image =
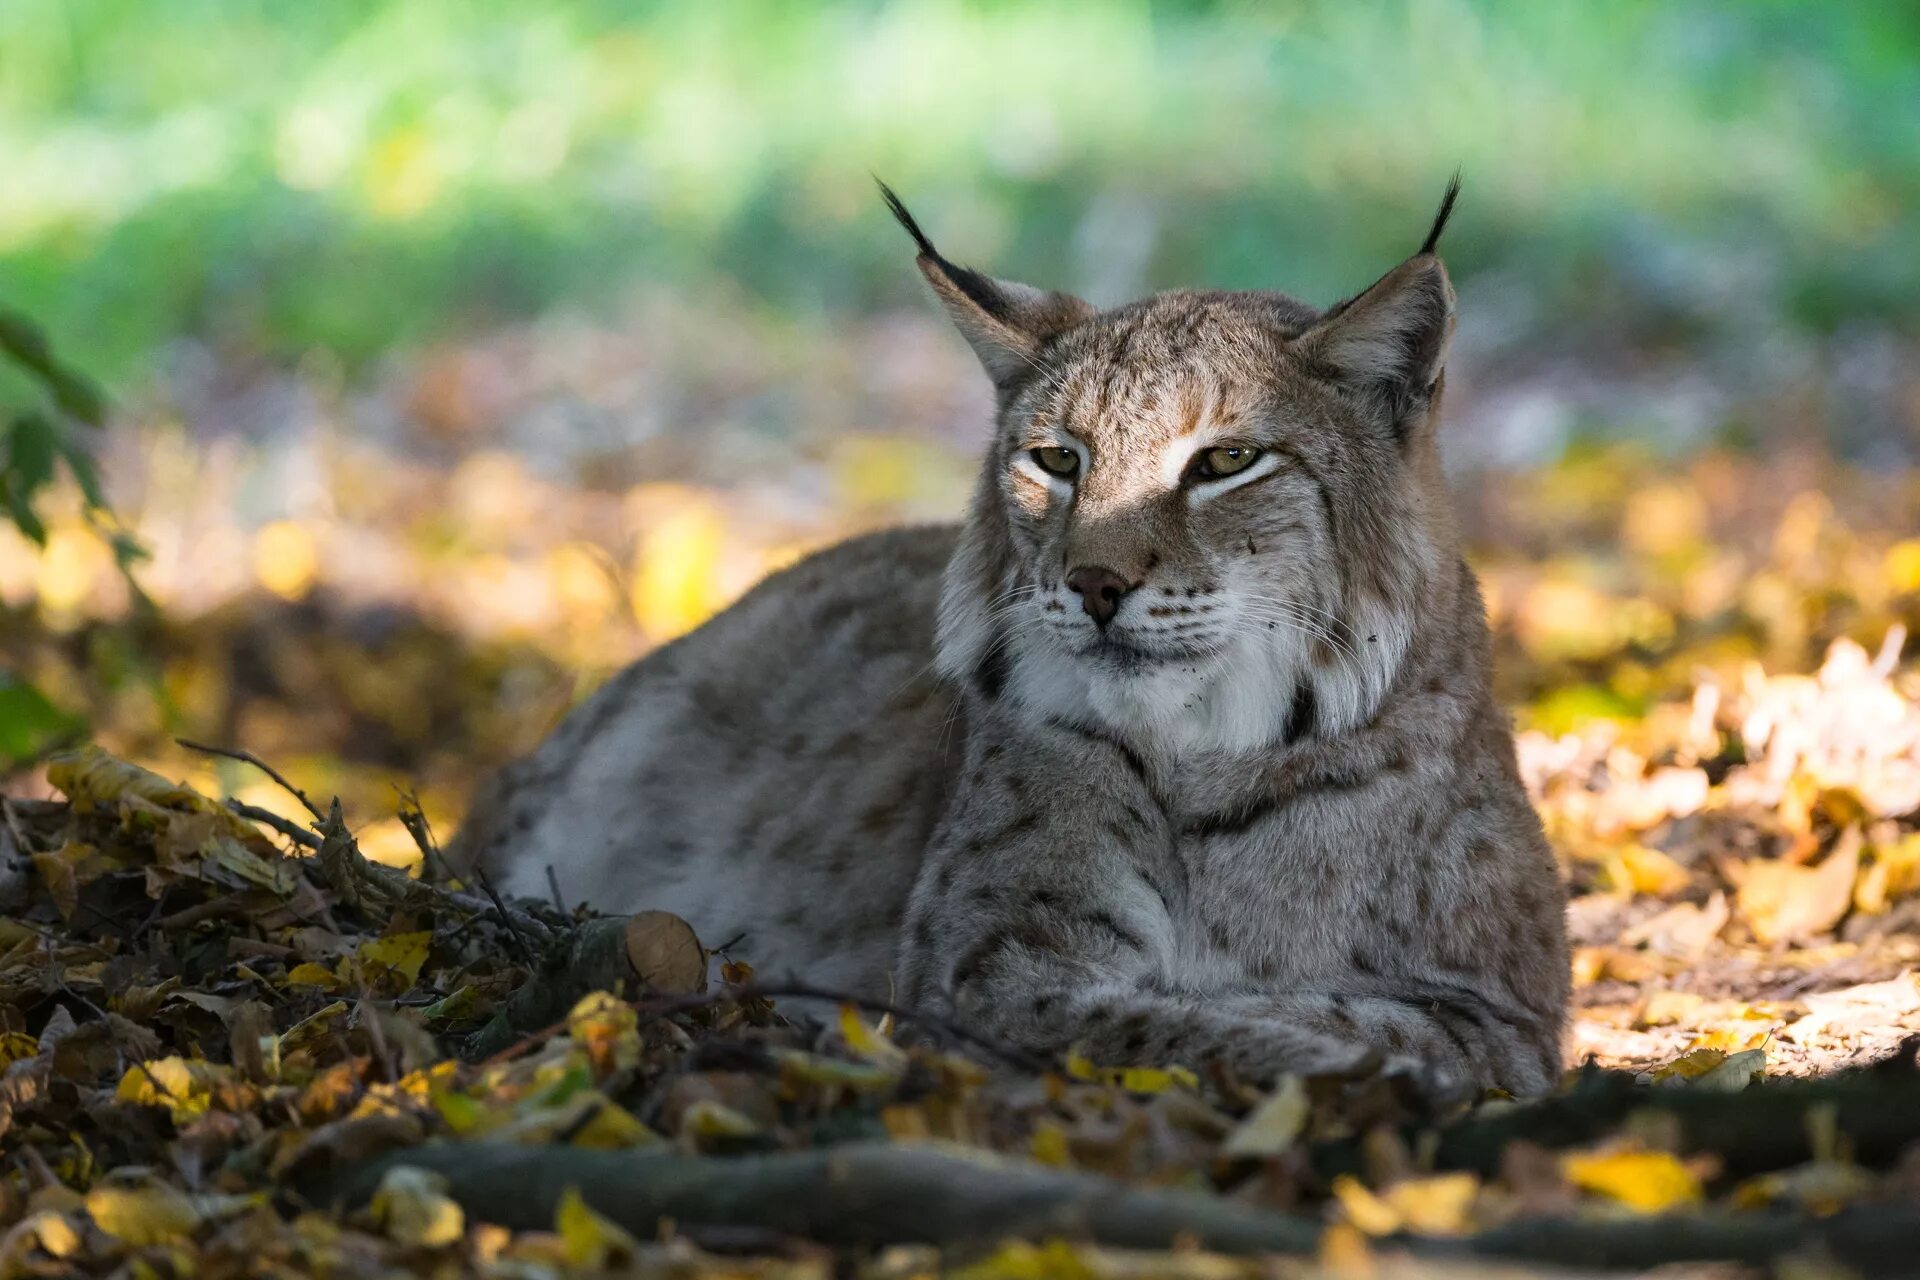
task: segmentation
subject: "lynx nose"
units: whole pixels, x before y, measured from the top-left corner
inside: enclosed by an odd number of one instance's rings
[[[1115,615],[1122,599],[1132,588],[1115,570],[1100,566],[1080,566],[1069,572],[1065,580],[1067,587],[1081,596],[1085,612],[1093,618],[1098,626],[1104,629]]]

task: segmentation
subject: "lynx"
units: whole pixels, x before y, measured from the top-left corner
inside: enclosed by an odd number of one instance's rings
[[[965,522],[855,538],[770,578],[705,626],[638,662],[581,705],[539,750],[506,770],[462,831],[460,846],[518,892],[544,894],[549,866],[567,892],[605,910],[670,909],[768,972],[893,999],[1043,1054],[1071,1047],[1100,1064],[1217,1064],[1247,1079],[1394,1068],[1525,1095],[1557,1078],[1568,976],[1562,887],[1516,770],[1511,728],[1489,691],[1490,638],[1476,579],[1464,561],[1435,442],[1456,298],[1436,248],[1459,189],[1455,180],[1421,249],[1361,293],[1322,312],[1281,292],[1167,292],[1109,310],[953,264],[888,189],[885,201],[918,248],[918,267],[993,381],[998,413]]]

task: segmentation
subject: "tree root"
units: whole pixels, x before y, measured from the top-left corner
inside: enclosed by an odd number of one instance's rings
[[[732,1159],[478,1143],[434,1144],[402,1150],[307,1180],[297,1189],[313,1204],[363,1203],[389,1167],[412,1164],[447,1177],[449,1194],[473,1217],[515,1229],[552,1230],[555,1208],[567,1187],[576,1187],[589,1206],[641,1238],[653,1238],[664,1219],[686,1229],[751,1227],[838,1245],[869,1246],[913,1242],[942,1244],[1063,1236],[1127,1248],[1164,1249],[1185,1238],[1226,1253],[1302,1253],[1315,1247],[1320,1227],[1312,1222],[1192,1193],[1131,1188],[1108,1179],[929,1145],[854,1144],[824,1150]]]
[[[551,1230],[560,1196],[571,1186],[597,1211],[641,1239],[653,1238],[664,1221],[696,1234],[748,1230],[854,1248],[913,1243],[945,1246],[984,1245],[1010,1238],[1065,1238],[1117,1248],[1158,1250],[1189,1242],[1225,1254],[1308,1254],[1318,1249],[1321,1222],[1190,1192],[1130,1187],[1111,1179],[935,1145],[854,1144],[818,1151],[738,1158],[586,1150],[568,1147],[433,1143],[306,1176],[295,1189],[308,1203],[337,1207],[364,1203],[394,1165],[411,1165],[446,1177],[448,1193],[474,1218],[518,1230]],[[1644,1269],[1675,1262],[1769,1263],[1794,1252],[1823,1257],[1867,1275],[1907,1274],[1920,1230],[1920,1208],[1874,1204],[1832,1215],[1691,1213],[1611,1220],[1527,1219],[1459,1240],[1397,1236],[1381,1243],[1432,1260],[1490,1258],[1596,1269]]]
[[[1726,1177],[1744,1177],[1799,1165],[1818,1156],[1819,1130],[1828,1130],[1846,1143],[1851,1159],[1870,1167],[1885,1167],[1920,1138],[1920,1074],[1896,1060],[1882,1066],[1807,1080],[1762,1081],[1734,1094],[1686,1087],[1645,1087],[1625,1073],[1592,1071],[1567,1093],[1458,1123],[1441,1131],[1433,1159],[1437,1168],[1469,1170],[1488,1178],[1498,1174],[1508,1147],[1517,1140],[1550,1148],[1581,1146],[1618,1134],[1633,1116],[1643,1115],[1669,1127],[1679,1152],[1716,1154]],[[1363,1159],[1359,1143],[1327,1143],[1313,1150],[1313,1167],[1324,1176],[1362,1171]]]

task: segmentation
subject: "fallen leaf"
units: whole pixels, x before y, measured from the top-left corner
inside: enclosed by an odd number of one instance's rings
[[[1656,1213],[1699,1204],[1704,1194],[1698,1177],[1674,1156],[1664,1152],[1624,1149],[1606,1152],[1566,1155],[1562,1160],[1562,1169],[1569,1182],[1580,1189],[1608,1198],[1642,1213]]]
[[[567,1186],[556,1208],[555,1231],[562,1240],[567,1260],[573,1266],[587,1270],[603,1270],[630,1264],[639,1251],[638,1241],[628,1232],[592,1209],[575,1186]]]
[[[1280,1155],[1292,1147],[1303,1130],[1310,1113],[1310,1103],[1304,1083],[1296,1075],[1283,1078],[1275,1089],[1254,1108],[1228,1136],[1220,1148],[1221,1156],[1229,1158],[1262,1158]]]
[[[447,1183],[443,1176],[414,1166],[402,1164],[387,1169],[370,1203],[373,1220],[388,1237],[409,1248],[440,1248],[457,1242],[465,1232],[465,1215],[458,1203],[445,1194]]]
[[[690,994],[705,990],[708,964],[707,956],[691,926],[682,918],[669,912],[654,910],[636,913],[629,919],[624,931],[625,946],[629,963],[649,991],[664,994]]]
[[[166,1184],[154,1184],[135,1189],[104,1185],[95,1188],[86,1195],[86,1209],[96,1226],[117,1239],[138,1247],[165,1243],[190,1236],[204,1219],[190,1196]]]
[[[1848,827],[1819,867],[1810,869],[1773,861],[1751,863],[1737,896],[1738,912],[1760,942],[1767,945],[1790,941],[1803,941],[1829,931],[1842,920],[1852,903],[1863,839],[1859,827]]]

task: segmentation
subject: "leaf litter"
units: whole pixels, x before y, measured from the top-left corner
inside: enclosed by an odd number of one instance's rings
[[[933,1018],[758,975],[740,959],[712,956],[683,921],[659,911],[612,919],[532,901],[503,902],[452,875],[429,846],[411,873],[367,862],[334,805],[294,834],[92,747],[59,757],[47,773],[64,800],[8,800],[0,827],[0,1279],[57,1274],[816,1275],[1269,1275],[1273,1250],[1334,1271],[1443,1273],[1500,1266],[1635,1267],[1660,1261],[1826,1259],[1866,1273],[1905,1265],[1884,1235],[1920,1220],[1920,693],[1896,632],[1876,654],[1840,640],[1813,676],[1703,677],[1689,701],[1637,728],[1521,735],[1521,769],[1568,867],[1577,994],[1567,1080],[1558,1095],[1531,1103],[1496,1097],[1438,1104],[1389,1079],[1286,1079],[1265,1090],[1195,1062],[1120,1069],[1072,1054],[1037,1063]],[[1028,1188],[1013,1213],[992,1186]]]

